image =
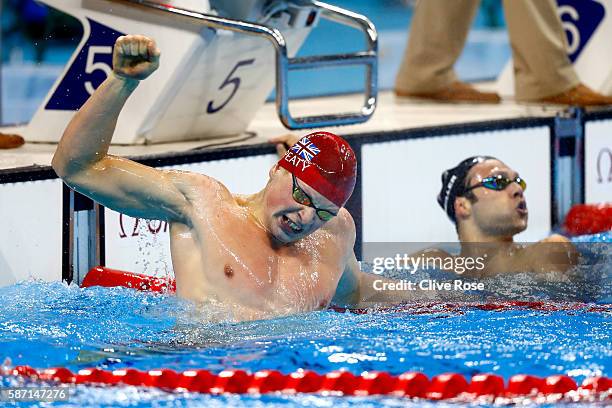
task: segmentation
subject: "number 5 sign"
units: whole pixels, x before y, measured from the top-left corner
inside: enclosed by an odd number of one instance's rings
[[[90,34],[86,41],[47,103],[44,109],[53,110],[78,110],[94,91],[106,78],[112,72],[112,51],[116,38],[124,34],[87,18],[90,28]]]
[[[113,50],[113,46],[89,46],[88,48],[86,65],[85,70],[85,74],[93,74],[96,70],[100,70],[104,72],[105,78],[109,76],[112,71],[112,67],[104,61],[95,62],[97,54],[112,54]],[[93,94],[95,89],[91,81],[86,81],[84,84],[85,88],[89,95]]]

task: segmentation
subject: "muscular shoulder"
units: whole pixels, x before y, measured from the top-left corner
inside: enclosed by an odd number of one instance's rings
[[[537,243],[529,246],[523,249],[522,254],[524,255],[523,259],[530,268],[529,269],[539,272],[564,271],[577,264],[579,259],[579,253],[569,239],[560,235],[554,235]]]
[[[208,200],[214,199],[224,201],[232,198],[232,196],[228,189],[219,181],[211,177],[199,173],[176,170],[169,170],[165,173],[170,177],[171,177],[174,183],[188,198],[195,199],[200,198]]]
[[[350,213],[345,208],[341,208],[338,215],[324,225],[322,229],[335,233],[346,233],[355,232],[355,224],[353,219]]]
[[[572,242],[566,237],[558,234],[552,234],[552,235],[540,241],[540,243],[568,243]]]

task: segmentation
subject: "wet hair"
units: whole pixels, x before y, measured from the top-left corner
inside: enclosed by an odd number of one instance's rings
[[[494,157],[481,155],[470,157],[464,160],[454,167],[443,172],[441,177],[442,187],[437,197],[437,201],[441,207],[446,213],[451,221],[456,224],[456,218],[454,206],[455,199],[461,196],[465,196],[471,200],[476,197],[466,195],[466,179],[469,172],[474,166],[487,160],[499,160]]]

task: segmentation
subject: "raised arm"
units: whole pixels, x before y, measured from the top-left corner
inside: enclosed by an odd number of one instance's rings
[[[185,192],[190,183],[188,175],[182,172],[162,171],[122,158],[108,155],[108,150],[120,112],[128,98],[137,87],[140,81],[145,79],[158,68],[160,53],[153,40],[142,36],[130,36],[118,37],[115,44],[113,56],[113,72],[99,87],[68,124],[53,158],[52,165],[57,174],[72,188],[110,208],[133,216],[179,222],[189,224],[190,205]]]

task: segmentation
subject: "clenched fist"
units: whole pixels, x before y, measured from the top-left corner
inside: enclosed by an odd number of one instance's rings
[[[113,54],[113,70],[115,75],[126,78],[141,80],[145,79],[155,71],[159,65],[160,52],[157,48],[154,40],[144,36],[138,35],[120,36],[116,41]]]

